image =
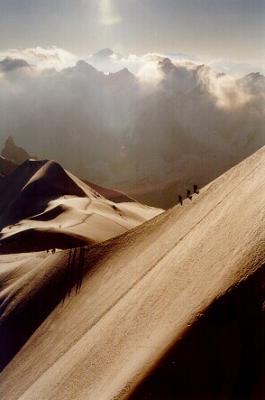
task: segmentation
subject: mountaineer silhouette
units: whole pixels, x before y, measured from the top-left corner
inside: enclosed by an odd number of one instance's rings
[[[192,197],[191,190],[188,189],[187,192],[187,199],[188,197],[191,201],[192,199]]]
[[[193,190],[194,194],[199,194],[199,192],[198,185],[194,184],[196,185],[193,185]]]

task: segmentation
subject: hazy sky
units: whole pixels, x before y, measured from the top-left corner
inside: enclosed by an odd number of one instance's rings
[[[102,48],[109,47],[120,52],[141,54],[154,51],[159,52],[181,52],[211,59],[226,59],[237,62],[264,61],[265,55],[265,0],[0,0],[0,50],[15,48],[55,45],[83,56]]]

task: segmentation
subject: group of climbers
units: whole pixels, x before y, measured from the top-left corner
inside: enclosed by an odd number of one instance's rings
[[[187,198],[191,200],[192,200],[192,198],[193,194],[199,194],[199,192],[198,185],[194,184],[196,185],[193,185],[193,193],[192,192],[189,188],[187,191],[186,199]],[[178,201],[182,206],[183,204],[183,199],[181,195],[178,195]]]

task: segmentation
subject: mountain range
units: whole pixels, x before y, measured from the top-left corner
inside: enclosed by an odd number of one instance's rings
[[[210,66],[192,61],[175,60],[156,55],[145,56],[141,59],[131,59],[125,64],[126,68],[110,73],[102,72],[88,63],[99,59],[117,67],[124,58],[107,49],[84,60],[79,60],[74,66],[61,69],[39,69],[35,66],[23,63],[16,58],[2,61],[2,78],[0,82],[0,145],[11,133],[17,143],[29,152],[43,159],[55,159],[65,168],[81,178],[102,186],[114,187],[143,202],[153,206],[168,208],[176,204],[177,195],[185,196],[187,190],[195,184],[202,187],[258,149],[265,144],[264,123],[265,77],[257,72],[241,78],[236,78],[214,70]],[[134,63],[139,69],[132,74]]]

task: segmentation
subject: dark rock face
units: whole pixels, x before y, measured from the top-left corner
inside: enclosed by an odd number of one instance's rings
[[[25,161],[30,158],[30,155],[22,148],[16,145],[12,136],[9,136],[5,143],[4,149],[2,151],[1,155],[5,158],[17,164],[21,164]]]
[[[1,156],[0,157],[0,175],[2,176],[6,176],[13,172],[17,167],[17,164]]]

